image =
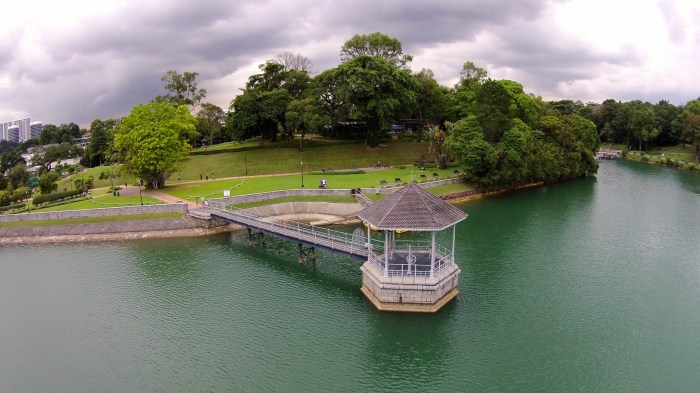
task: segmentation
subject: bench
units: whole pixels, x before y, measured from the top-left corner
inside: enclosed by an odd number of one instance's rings
[[[380,180],[380,187],[382,187],[383,188],[388,186],[388,184],[386,180]]]
[[[433,172],[435,173],[432,174],[432,178],[435,180],[437,180],[439,177],[438,173]]]
[[[402,180],[401,179],[397,177],[396,179],[395,177],[395,182],[397,185],[402,183]]]

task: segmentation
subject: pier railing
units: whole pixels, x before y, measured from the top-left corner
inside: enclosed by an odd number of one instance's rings
[[[320,246],[332,250],[358,257],[366,257],[368,261],[383,271],[385,264],[385,245],[384,240],[378,237],[373,239],[359,238],[350,233],[294,221],[273,221],[266,215],[251,210],[213,204],[209,208],[210,214],[230,222],[308,244]],[[414,263],[398,263],[397,258],[405,258],[394,254],[427,254],[429,260],[432,249],[431,241],[411,240],[399,240],[394,243],[395,247],[389,249],[389,276],[430,276],[430,269],[423,264],[418,265]],[[450,250],[435,243],[435,255],[434,272],[436,273],[453,263],[453,256]]]
[[[271,221],[265,215],[248,210],[229,207],[224,208],[216,206],[210,209],[212,215],[217,216],[231,222],[299,241],[309,244],[321,246],[329,249],[343,252],[347,254],[366,257],[368,248],[367,239],[358,240],[350,233],[330,229],[294,221],[285,220],[281,222]],[[370,249],[380,252],[384,250],[384,243],[376,239],[370,239]]]

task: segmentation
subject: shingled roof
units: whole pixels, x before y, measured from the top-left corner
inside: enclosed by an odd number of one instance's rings
[[[419,231],[436,231],[444,229],[467,218],[467,214],[413,183],[406,186],[379,201],[372,204],[359,212],[358,217],[381,230],[394,230],[401,229]]]

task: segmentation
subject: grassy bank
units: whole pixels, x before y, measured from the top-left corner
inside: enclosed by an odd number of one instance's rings
[[[166,186],[161,192],[186,200],[194,200],[195,195],[203,195],[209,198],[223,197],[223,190],[243,183],[243,184],[231,191],[231,195],[241,195],[288,189],[301,189],[302,174],[298,174],[246,178],[244,184],[243,179],[234,179],[210,181],[199,181],[183,184]],[[421,172],[412,166],[405,167],[383,168],[379,170],[372,170],[362,174],[329,175],[317,174],[304,174],[304,188],[317,188],[321,179],[326,179],[328,183],[328,188],[363,188],[380,187],[380,181],[385,180],[390,187],[396,184],[395,179],[399,178],[402,184],[413,180],[420,181]],[[454,176],[453,168],[439,170],[435,168],[425,172],[429,177],[434,172],[438,174],[438,178],[443,179]]]
[[[319,202],[342,203],[356,203],[355,197],[349,196],[306,196],[304,197],[286,197],[254,202],[244,203],[236,205],[237,208],[248,208],[288,202]]]
[[[342,169],[372,167],[378,160],[383,165],[413,164],[423,155],[430,157],[427,142],[391,142],[370,150],[365,144],[347,144],[311,147],[300,152],[296,147],[283,147],[272,149],[252,150],[240,152],[230,152],[218,154],[190,156],[188,161],[181,171],[173,174],[170,178],[170,182],[177,182],[178,176],[184,181],[199,180],[201,175],[213,175],[217,178],[239,176],[247,176],[292,173],[301,171],[301,162],[304,162],[304,171],[309,173],[329,169]]]

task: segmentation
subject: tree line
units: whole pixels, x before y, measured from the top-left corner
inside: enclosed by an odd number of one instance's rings
[[[28,141],[29,145],[57,144],[65,147],[45,149],[47,159],[34,162],[44,167],[46,160],[80,152],[82,166],[89,167],[112,163],[123,163],[149,187],[160,188],[167,177],[186,159],[189,149],[197,146],[256,138],[273,141],[301,136],[300,144],[308,133],[362,140],[370,147],[377,146],[395,124],[409,123],[412,138],[430,140],[435,162],[443,167],[453,160],[460,162],[468,176],[483,188],[490,189],[541,181],[552,182],[594,173],[597,167],[592,157],[600,141],[619,143],[641,150],[670,144],[689,143],[696,147],[696,157],[700,158],[700,99],[677,107],[665,100],[655,104],[639,101],[621,102],[610,99],[600,104],[568,100],[546,102],[542,98],[524,92],[522,85],[514,81],[490,79],[486,70],[469,61],[464,64],[457,85],[449,87],[440,85],[431,70],[411,71],[412,55],[404,53],[399,39],[376,33],[352,36],[340,49],[340,65],[313,75],[311,61],[303,55],[284,52],[260,65],[259,72],[250,76],[245,86],[231,101],[227,111],[205,100],[207,92],[198,86],[197,72],[166,71],[161,78],[166,94],[155,97],[151,103],[135,107],[129,116],[119,119],[96,119],[90,124],[91,140],[84,151],[66,148],[85,132],[72,123],[60,126],[46,125],[37,141]],[[3,157],[3,173],[19,164],[14,156]]]

